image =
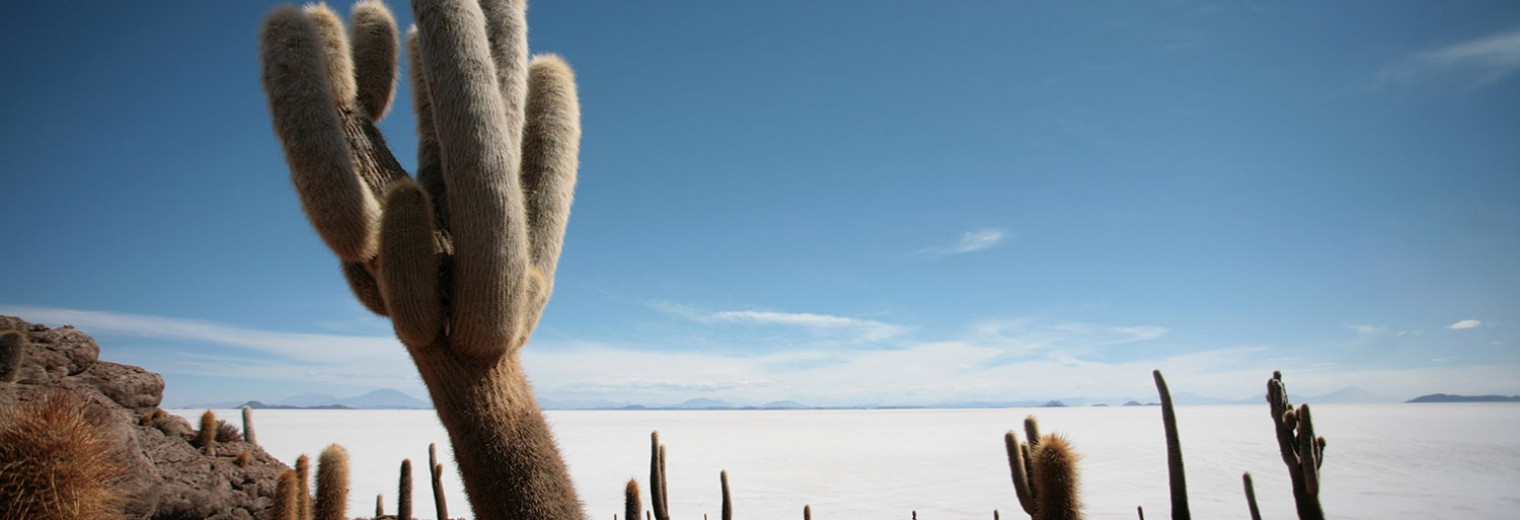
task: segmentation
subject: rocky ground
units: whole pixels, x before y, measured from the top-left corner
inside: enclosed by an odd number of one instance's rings
[[[100,348],[92,338],[71,327],[51,328],[0,315],[0,331],[19,331],[29,340],[9,370],[15,370],[9,377],[0,377],[0,410],[39,399],[50,391],[68,392],[108,411],[109,423],[100,427],[118,429],[131,476],[123,484],[127,500],[127,518],[172,520],[189,519],[260,519],[271,504],[277,476],[288,467],[226,426],[213,455],[205,455],[197,444],[196,429],[184,419],[159,410],[165,384],[161,376],[138,367],[99,361]],[[241,418],[222,418],[236,425]]]

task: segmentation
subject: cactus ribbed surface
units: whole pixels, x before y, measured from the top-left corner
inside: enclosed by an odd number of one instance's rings
[[[123,452],[125,441],[115,429],[105,426],[111,423],[108,411],[73,393],[53,390],[35,401],[0,405],[0,519],[71,520],[81,518],[117,518],[122,516],[125,498],[118,486],[127,476],[128,467]]]
[[[297,479],[298,501],[299,516],[303,520],[309,520],[313,517],[312,496],[310,485],[310,460],[307,455],[303,454],[297,458],[295,469]]]
[[[387,113],[394,89],[400,35],[390,11],[374,0],[356,3],[349,31],[336,13],[324,6],[275,8],[262,28],[263,82],[275,128],[303,208],[316,231],[336,256],[356,297],[370,310],[390,317],[397,334],[410,351],[453,445],[459,470],[476,518],[578,518],[583,516],[575,490],[518,360],[550,297],[576,181],[581,119],[573,73],[558,56],[528,57],[525,6],[522,0],[415,0],[413,7],[415,23],[407,42],[419,139],[418,166],[414,180],[401,168],[374,123]]]
[[[241,414],[243,423],[243,433],[244,441],[251,444],[257,444],[256,438],[253,427],[252,411],[251,407],[244,405],[241,410]]]
[[[340,446],[334,444],[328,446],[319,457],[317,480],[316,499],[314,503],[314,520],[346,520],[347,497],[349,492],[348,457],[346,451]]]
[[[268,514],[269,520],[304,520],[301,514],[299,495],[301,492],[298,484],[296,472],[292,470],[284,470],[278,477],[273,503]]]

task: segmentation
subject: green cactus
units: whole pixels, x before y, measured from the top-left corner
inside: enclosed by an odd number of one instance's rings
[[[429,464],[431,488],[434,497],[435,507],[435,511],[439,519],[443,519],[448,518],[448,508],[442,482],[442,477],[443,473],[441,464],[437,462],[436,449],[436,444],[429,444]]]
[[[12,383],[18,380],[26,349],[28,345],[27,335],[17,331],[7,331],[0,335],[0,383]]]
[[[279,476],[272,506],[269,511],[269,519],[274,520],[303,520],[301,513],[299,495],[301,493],[296,472],[292,470],[284,470]]]
[[[410,459],[405,459],[401,462],[398,490],[397,520],[411,520],[412,514],[412,467]]]
[[[319,456],[317,476],[317,491],[314,509],[314,520],[345,520],[346,516],[349,477],[348,472],[348,457],[346,451],[337,444],[331,444]]]
[[[310,487],[310,460],[307,455],[303,454],[298,457],[295,470],[298,481],[297,485],[298,497],[297,502],[299,518],[302,520],[310,520],[313,518],[312,495]]]
[[[632,520],[638,520],[642,509],[639,488],[635,479],[629,479],[625,487],[625,501],[624,518]]]
[[[1153,370],[1153,378],[1161,400],[1163,423],[1167,445],[1169,484],[1172,516],[1173,520],[1190,520],[1185,472],[1175,411],[1169,390],[1163,376],[1159,370]]]
[[[1295,409],[1289,399],[1280,371],[1274,371],[1272,378],[1267,381],[1267,396],[1282,459],[1289,470],[1297,512],[1301,520],[1323,520],[1324,514],[1319,501],[1320,467],[1323,462],[1323,451],[1326,445],[1325,438],[1316,436],[1308,403],[1301,405]]]
[[[245,442],[256,445],[257,443],[253,428],[252,407],[244,405],[241,410],[243,425],[243,437]]]
[[[205,456],[214,456],[218,431],[218,424],[214,414],[211,410],[207,410],[202,415],[197,436],[197,442]]]
[[[1078,494],[1078,474],[1076,466],[1077,456],[1064,437],[1052,434],[1030,443],[1020,442],[1017,432],[1010,430],[1004,434],[1005,448],[1015,489],[1021,508],[1035,520],[1076,519],[1081,518]],[[1038,425],[1033,416],[1028,416],[1024,422],[1026,433],[1039,435]]]
[[[326,7],[277,7],[266,19],[262,32],[263,81],[276,131],[304,209],[317,232],[338,257],[351,287],[365,307],[390,317],[398,336],[410,351],[451,440],[471,505],[477,518],[566,518],[583,516],[574,488],[518,360],[550,296],[575,184],[580,130],[576,89],[570,68],[555,56],[527,57],[524,1],[518,0],[418,0],[413,4],[417,26],[408,37],[420,150],[415,182],[401,169],[374,123],[385,114],[394,85],[396,28],[390,13],[374,0],[357,3],[351,39],[338,16]]]

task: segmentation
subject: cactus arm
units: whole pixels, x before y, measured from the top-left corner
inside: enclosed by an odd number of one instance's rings
[[[1163,421],[1167,446],[1169,483],[1173,520],[1186,520],[1190,518],[1185,470],[1175,412],[1170,393],[1164,378],[1159,370],[1155,370],[1152,375],[1161,400]]]
[[[387,113],[393,99],[399,52],[398,29],[393,15],[385,4],[378,0],[361,0],[353,6],[350,37],[353,42],[352,61],[354,65],[357,102],[369,119],[379,121]]]
[[[419,37],[442,159],[443,175],[449,194],[450,229],[457,258],[452,289],[453,311],[450,336],[453,348],[487,360],[519,347],[524,339],[520,321],[527,280],[527,240],[519,175],[520,158],[510,136],[521,134],[509,130],[507,106],[495,86],[497,71],[491,57],[482,7],[473,1],[417,0],[414,5]],[[522,24],[521,8],[509,10],[514,19],[504,23]]]
[[[567,226],[576,180],[580,134],[578,96],[572,71],[562,59],[552,54],[533,58],[528,73],[527,125],[522,143],[523,149],[522,178],[524,191],[533,269],[530,278],[527,324],[536,324],[552,291],[553,281]]]
[[[444,314],[438,284],[439,262],[434,240],[434,213],[428,198],[415,183],[408,180],[395,184],[387,197],[381,231],[381,263],[386,267],[382,270],[381,287],[397,335],[408,345],[430,345],[443,334]]]
[[[418,137],[418,164],[416,174],[416,180],[431,198],[440,231],[447,233],[449,218],[446,186],[442,174],[442,160],[440,147],[434,125],[431,97],[418,40],[418,31],[414,26],[408,33],[408,53],[414,112]]]
[[[1324,514],[1318,498],[1319,482],[1318,468],[1321,460],[1324,444],[1322,439],[1314,435],[1312,419],[1306,404],[1295,409],[1290,401],[1280,372],[1274,372],[1272,378],[1267,381],[1267,398],[1283,462],[1288,468],[1299,519],[1323,520]]]
[[[1026,463],[1024,453],[1028,446],[1019,441],[1015,432],[1011,430],[1004,435],[1005,446],[1013,482],[1018,500],[1022,509],[1033,518],[1035,514],[1035,507],[1030,487],[1029,465]]]

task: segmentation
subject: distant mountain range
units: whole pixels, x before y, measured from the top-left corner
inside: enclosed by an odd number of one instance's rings
[[[1115,406],[1155,406],[1154,397],[1139,399],[1098,399],[1079,396],[1048,400],[969,401],[945,402],[927,405],[867,404],[856,406],[812,406],[794,401],[774,401],[759,405],[740,405],[717,399],[697,398],[675,404],[659,405],[601,400],[556,400],[549,396],[538,400],[543,408],[557,410],[788,410],[811,409],[905,409],[928,408],[1015,408]],[[187,408],[236,408],[246,405],[254,408],[277,409],[390,409],[394,410],[431,409],[431,403],[393,389],[380,389],[358,396],[343,398],[317,393],[305,393],[269,403],[258,401],[209,403],[187,406]],[[1333,393],[1315,396],[1289,396],[1293,403],[1331,404],[1376,404],[1401,402],[1397,399],[1348,386]],[[1405,402],[1414,403],[1479,402],[1520,402],[1520,396],[1487,395],[1483,396],[1467,396],[1431,393]],[[1209,397],[1183,392],[1174,392],[1174,403],[1183,406],[1251,404],[1265,403],[1263,395],[1233,400]]]
[[[1471,396],[1444,394],[1429,394],[1406,401],[1409,403],[1460,403],[1483,402],[1520,402],[1520,396],[1487,395]]]

